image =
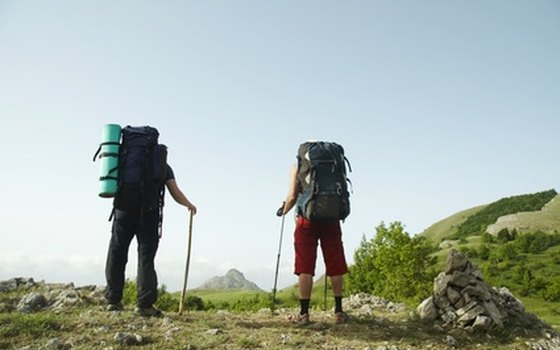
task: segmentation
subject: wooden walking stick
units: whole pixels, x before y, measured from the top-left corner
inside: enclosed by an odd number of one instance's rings
[[[179,315],[181,315],[183,310],[184,304],[185,295],[187,284],[189,269],[190,261],[190,257],[192,237],[193,214],[193,210],[190,210],[188,237],[187,247],[186,262],[185,272],[181,295],[180,296],[179,311]]]

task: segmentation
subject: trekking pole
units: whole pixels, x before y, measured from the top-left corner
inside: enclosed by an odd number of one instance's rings
[[[179,310],[179,315],[181,315],[183,310],[184,305],[184,301],[187,284],[189,269],[190,261],[190,257],[192,237],[193,214],[193,210],[190,210],[189,224],[188,235],[187,252],[186,257],[186,263],[184,279],[183,283],[182,290],[180,297]]]
[[[323,311],[326,311],[327,309],[327,276],[325,272],[324,279],[324,300],[323,304],[324,306]]]
[[[282,216],[280,232],[280,237],[279,241],[277,258],[276,265],[274,283],[273,291],[273,295],[271,305],[271,311],[273,312],[275,307],[276,297],[277,287],[277,283],[279,267],[281,252],[282,243],[284,227],[285,215],[285,213],[283,213],[283,206],[281,207],[282,211]]]

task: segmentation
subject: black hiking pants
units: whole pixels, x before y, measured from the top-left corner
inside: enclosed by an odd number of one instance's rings
[[[136,235],[138,254],[137,281],[137,306],[143,308],[151,307],[157,301],[157,277],[154,265],[154,259],[158,248],[159,240],[158,226],[159,222],[159,214],[157,210],[144,213],[142,218],[137,214],[128,213],[116,209],[112,229],[112,234],[107,257],[105,275],[106,273],[107,288],[105,294],[106,299],[109,304],[116,304],[122,301],[125,278],[125,270],[128,259],[128,252],[131,241]]]

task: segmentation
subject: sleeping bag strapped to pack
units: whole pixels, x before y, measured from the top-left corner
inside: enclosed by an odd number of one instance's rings
[[[343,220],[350,214],[350,204],[347,180],[346,162],[351,172],[350,164],[345,156],[343,147],[333,142],[305,142],[298,148],[298,180],[300,191],[297,201],[297,211],[299,215],[303,215],[306,219],[314,221],[337,220]]]
[[[155,128],[148,126],[134,127],[128,126],[122,129],[122,142],[119,157],[119,173],[118,188],[114,200],[114,208],[130,212],[146,212],[162,206],[163,192],[167,166],[167,150],[165,146],[158,144],[159,132]]]
[[[100,175],[99,179],[100,183],[98,193],[100,197],[106,198],[110,198],[114,197],[117,190],[118,174],[118,161],[121,133],[121,126],[116,124],[107,124],[103,126],[102,133],[102,141],[97,151],[94,156],[93,161],[99,154],[100,164]]]

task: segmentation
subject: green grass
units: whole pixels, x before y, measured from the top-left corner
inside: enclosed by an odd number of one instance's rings
[[[214,290],[196,289],[186,291],[186,295],[192,295],[197,296],[206,302],[211,302],[214,304],[227,303],[231,303],[236,301],[244,297],[248,297],[261,294],[266,294],[266,292],[261,291],[239,290]]]
[[[62,320],[57,315],[50,313],[26,314],[16,313],[18,314],[0,314],[0,335],[3,337],[35,337],[46,336],[61,328]]]
[[[193,289],[186,292],[186,296],[192,295],[201,298],[205,304],[210,303],[219,307],[220,306],[226,304],[230,305],[242,299],[247,299],[259,295],[267,295],[272,299],[272,292],[260,291],[236,290],[215,290]],[[293,285],[277,291],[276,296],[276,307],[293,308],[298,307],[299,294],[297,284]],[[325,309],[324,296],[325,281],[323,275],[315,279],[312,292],[312,300],[311,307],[318,309]],[[331,309],[334,305],[334,299],[329,282],[327,285],[327,296],[326,309]],[[180,298],[180,293],[173,293],[176,298]]]
[[[455,249],[457,250],[461,247],[465,247],[474,248],[478,247],[481,241],[481,236],[472,236],[465,238],[466,243],[462,243],[458,240],[452,241],[449,247],[443,248],[439,250],[434,254],[438,259],[438,270],[444,267],[446,262],[447,256],[450,250]]]
[[[539,298],[523,297],[518,298],[522,301],[525,306],[526,310],[535,314],[544,321],[548,324],[553,326],[557,329],[560,329],[560,302],[548,302]]]

